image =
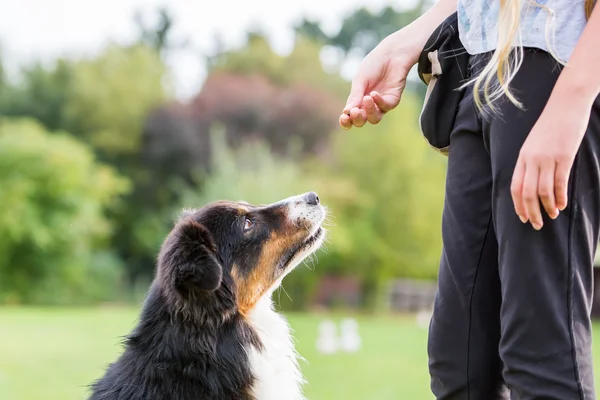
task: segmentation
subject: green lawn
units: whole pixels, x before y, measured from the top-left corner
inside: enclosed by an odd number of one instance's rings
[[[0,400],[74,400],[85,399],[87,384],[102,374],[103,368],[120,353],[119,339],[133,327],[138,310],[131,308],[65,309],[0,308]],[[342,399],[346,400],[397,399],[430,400],[426,363],[426,331],[417,327],[413,317],[358,317],[364,347],[356,354],[319,355],[315,347],[318,323],[323,317],[309,314],[290,314],[288,318],[296,332],[298,350],[308,361],[302,365],[307,382],[306,393],[309,400],[325,400]],[[600,360],[600,347],[595,347],[596,358]]]

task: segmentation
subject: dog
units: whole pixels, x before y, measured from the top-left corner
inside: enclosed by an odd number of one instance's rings
[[[322,245],[325,235],[323,222],[327,214],[316,193],[311,192],[263,206],[253,206],[245,202],[218,201],[197,210],[184,211],[162,244],[158,258],[155,276],[147,294],[136,326],[124,340],[124,351],[116,361],[109,365],[101,378],[90,385],[91,400],[304,400],[302,387],[304,382],[298,363],[299,357],[294,346],[290,328],[284,317],[275,311],[271,296],[286,275]]]

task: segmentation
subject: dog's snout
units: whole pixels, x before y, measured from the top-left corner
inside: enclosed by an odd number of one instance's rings
[[[319,199],[318,195],[314,192],[310,192],[306,194],[305,198],[306,202],[310,205],[318,205],[320,200]]]

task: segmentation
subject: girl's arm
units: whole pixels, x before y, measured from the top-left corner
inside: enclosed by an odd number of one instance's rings
[[[600,68],[600,12],[596,8],[592,13],[588,22],[573,52],[570,60],[568,64],[561,73],[549,101],[554,101],[563,102],[564,95],[582,104],[579,106],[591,108],[594,101],[600,93],[600,75],[598,72]]]
[[[567,196],[569,175],[576,155],[587,128],[593,104],[600,93],[600,42],[600,11],[595,7],[566,67],[562,70],[544,110],[530,133],[521,150],[514,172],[511,190],[516,213],[524,223],[530,222],[535,229],[542,229],[543,221],[539,205],[541,201],[546,212],[553,219],[567,206],[568,200]]]

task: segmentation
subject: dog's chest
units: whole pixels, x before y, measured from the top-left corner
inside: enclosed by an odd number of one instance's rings
[[[262,349],[251,348],[249,356],[251,367],[256,380],[252,390],[256,400],[299,400],[304,399],[302,392],[303,379],[297,364],[297,355],[293,343],[289,325],[285,319],[273,309],[271,299],[267,295],[257,305],[250,315],[250,321],[257,333],[263,345]]]

